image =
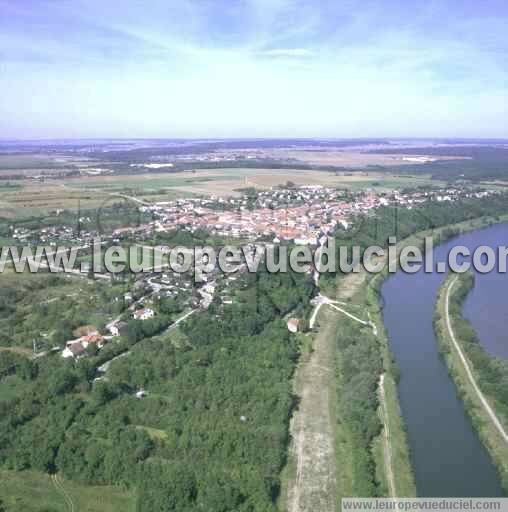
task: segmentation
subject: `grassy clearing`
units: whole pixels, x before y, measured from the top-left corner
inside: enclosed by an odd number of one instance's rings
[[[31,471],[18,472],[10,471],[0,471],[0,497],[7,512],[15,511],[32,512],[68,512],[69,507],[62,493],[57,490],[49,475]],[[133,494],[114,487],[104,486],[85,486],[65,480],[60,477],[62,484],[74,503],[76,512],[135,512],[135,498]]]
[[[157,441],[163,441],[167,439],[168,435],[166,431],[142,425],[136,425],[136,428],[144,431],[149,435],[152,440]]]

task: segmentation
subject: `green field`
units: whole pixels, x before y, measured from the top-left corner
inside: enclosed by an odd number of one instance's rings
[[[49,475],[33,471],[16,472],[12,471],[0,471],[0,508],[6,512],[67,512],[71,510],[78,512],[135,512],[135,497],[133,493],[109,486],[84,486],[59,478],[59,482],[67,494],[67,498],[61,489]],[[71,509],[69,497],[75,508]]]

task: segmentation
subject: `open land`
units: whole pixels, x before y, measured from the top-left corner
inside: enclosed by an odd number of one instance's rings
[[[164,173],[147,173],[132,175],[108,175],[97,177],[87,177],[59,178],[45,181],[9,180],[9,187],[0,187],[0,217],[12,218],[42,214],[61,209],[77,210],[79,204],[82,210],[98,208],[106,202],[112,203],[111,194],[129,194],[152,202],[173,200],[178,197],[205,196],[241,196],[241,189],[252,187],[262,190],[292,182],[296,185],[317,185],[355,190],[369,188],[381,191],[386,191],[398,188],[434,185],[439,186],[443,183],[432,179],[429,175],[406,175],[372,172],[355,173],[277,169],[203,169],[205,170]]]
[[[135,502],[133,494],[110,486],[96,486],[82,485],[66,480],[59,476],[56,485],[49,475],[33,471],[18,472],[14,471],[0,471],[0,497],[6,507],[26,512],[38,512],[42,510],[50,510],[56,512],[68,512],[72,509],[76,512],[133,512],[135,508]]]

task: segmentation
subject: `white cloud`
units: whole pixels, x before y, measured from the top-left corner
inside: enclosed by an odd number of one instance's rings
[[[281,58],[309,58],[315,55],[315,51],[305,48],[277,48],[260,52],[262,56]]]

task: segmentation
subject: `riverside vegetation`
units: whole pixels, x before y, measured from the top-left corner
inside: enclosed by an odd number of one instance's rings
[[[444,283],[439,293],[434,316],[434,325],[441,352],[447,364],[450,373],[456,385],[474,426],[492,458],[498,470],[503,488],[508,494],[508,445],[487,414],[466,373],[463,363],[454,347],[447,328],[445,314],[446,303],[445,296],[452,279],[458,279],[449,295],[449,317],[456,339],[465,355],[468,364],[479,387],[506,430],[508,426],[508,361],[489,355],[482,346],[469,321],[462,314],[463,303],[474,285],[474,275],[469,272],[462,274],[452,274]]]
[[[336,409],[338,438],[337,449],[339,459],[338,464],[342,472],[339,495],[374,496],[387,495],[387,488],[380,434],[381,424],[379,411],[378,380],[381,373],[385,372],[385,383],[388,406],[393,457],[392,464],[396,482],[398,496],[414,496],[416,491],[410,463],[404,424],[399,407],[396,388],[399,376],[397,365],[392,359],[384,329],[379,329],[377,340],[370,329],[350,321],[341,319],[337,332],[337,387],[338,404]],[[400,245],[422,245],[424,236],[433,236],[435,243],[441,243],[464,231],[485,226],[502,220],[508,209],[507,195],[500,195],[490,201],[478,200],[464,201],[459,204],[443,204],[433,203],[420,209],[395,211],[391,208],[381,208],[375,217],[366,217],[353,235],[346,232],[337,234],[337,247],[360,245],[362,254],[369,245],[379,245],[386,248],[388,237],[395,236],[401,240]],[[355,293],[349,300],[350,304],[364,314],[367,310],[375,322],[381,327],[382,319],[379,304],[379,291],[383,280],[387,275],[386,268],[384,273],[373,276],[365,276]],[[337,272],[323,275],[320,282],[322,290],[333,296],[350,277]]]

